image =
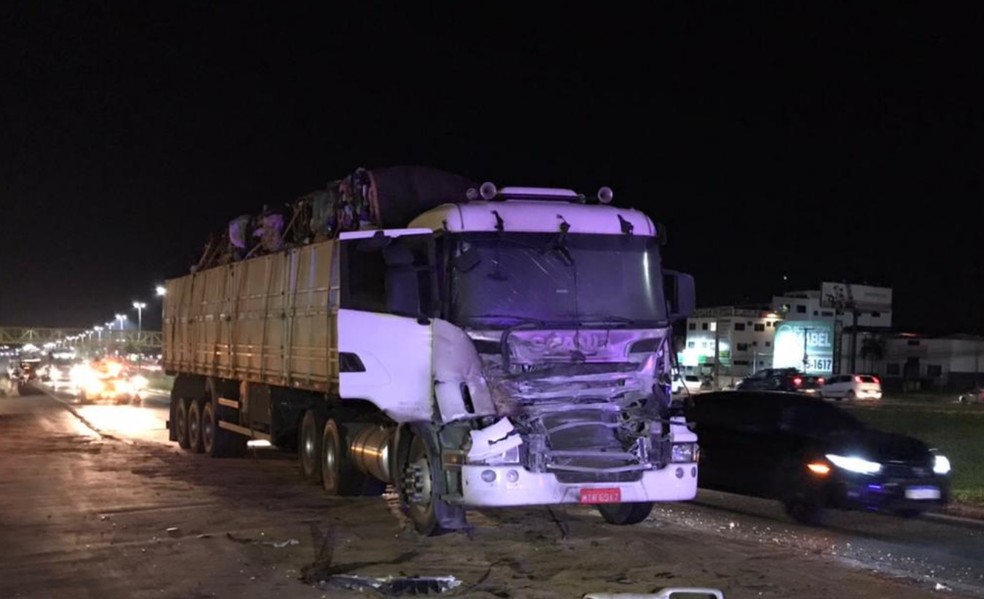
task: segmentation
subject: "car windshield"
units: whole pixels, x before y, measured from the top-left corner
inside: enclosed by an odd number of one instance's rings
[[[864,424],[852,415],[830,404],[809,402],[801,404],[797,403],[783,408],[781,418],[783,427],[793,431],[811,434],[823,434],[843,430],[850,430],[864,428]]]
[[[638,325],[666,322],[666,313],[659,250],[655,239],[641,236],[522,233],[497,234],[462,234],[453,250],[456,256],[452,273],[452,314],[455,322],[507,327],[523,322]]]
[[[860,381],[864,383],[874,383],[875,381],[874,377],[870,376],[860,376]]]

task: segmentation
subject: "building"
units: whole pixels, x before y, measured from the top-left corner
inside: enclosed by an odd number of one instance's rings
[[[698,309],[687,319],[686,344],[679,356],[679,361],[685,372],[716,376],[719,386],[725,386],[727,379],[744,377],[759,369],[771,366],[772,362],[774,330],[781,320],[780,315],[763,307],[746,307],[725,306]]]
[[[933,337],[907,333],[900,333],[883,336],[867,336],[862,348],[871,350],[863,353],[859,361],[859,371],[880,375],[884,387],[894,390],[934,390],[938,389],[969,390],[984,383],[984,337],[963,334]]]

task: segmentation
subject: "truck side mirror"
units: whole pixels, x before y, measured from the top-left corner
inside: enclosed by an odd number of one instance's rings
[[[357,251],[362,252],[377,252],[382,250],[388,246],[393,240],[393,238],[387,236],[382,230],[377,230],[373,236],[365,238],[359,240],[356,246]]]
[[[668,319],[673,322],[685,319],[693,313],[696,307],[695,282],[692,275],[670,270],[663,270],[664,293],[666,293],[668,308]]]

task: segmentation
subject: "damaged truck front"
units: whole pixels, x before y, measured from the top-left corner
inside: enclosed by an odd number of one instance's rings
[[[648,517],[654,502],[688,500],[696,496],[698,441],[671,400],[672,323],[690,313],[695,302],[692,277],[662,269],[659,249],[666,236],[641,212],[596,202],[564,189],[496,188],[487,183],[467,198],[435,206],[399,229],[351,231],[322,243],[322,267],[299,257],[294,278],[288,258],[280,282],[267,283],[268,293],[308,286],[323,288],[324,318],[314,314],[306,328],[329,322],[327,334],[302,336],[295,307],[251,317],[245,304],[259,305],[262,294],[226,291],[229,321],[259,320],[285,329],[270,348],[288,356],[259,371],[283,370],[275,379],[232,369],[172,368],[179,376],[172,399],[172,438],[187,448],[198,434],[200,450],[217,456],[233,445],[227,435],[268,439],[279,446],[296,446],[304,474],[333,494],[379,494],[386,483],[397,490],[404,511],[423,535],[463,527],[466,508],[593,503],[610,524],[633,524]],[[311,343],[324,345],[325,377],[299,371]],[[228,353],[262,354],[270,343],[239,343],[230,337]],[[165,327],[181,322],[180,315],[165,310]],[[191,282],[175,292],[193,295]],[[188,300],[189,305],[207,305],[208,301]]]

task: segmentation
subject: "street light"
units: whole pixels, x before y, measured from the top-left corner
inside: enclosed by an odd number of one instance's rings
[[[161,297],[165,296],[167,291],[165,287],[161,285],[157,285],[155,289],[156,291],[156,295],[160,297]]]
[[[141,343],[142,321],[142,309],[146,308],[146,303],[134,301],[132,304],[134,308],[138,311],[138,330],[137,343]],[[137,369],[139,373],[141,370],[142,350],[138,349],[138,354]]]

